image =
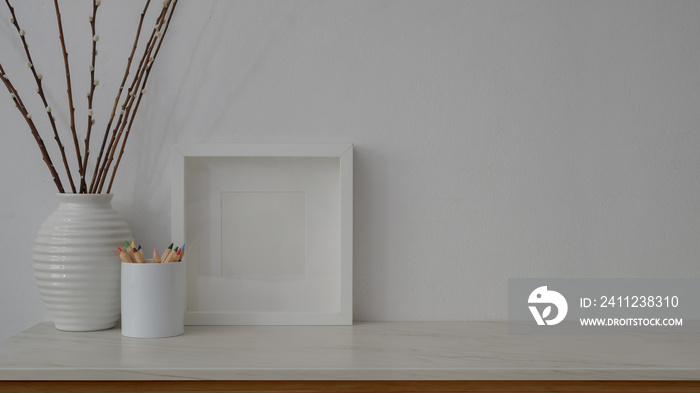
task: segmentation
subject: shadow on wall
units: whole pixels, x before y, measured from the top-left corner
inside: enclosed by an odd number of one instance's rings
[[[172,144],[187,141],[203,143],[225,140],[234,143],[236,130],[224,125],[234,123],[229,118],[233,107],[239,106],[251,79],[261,71],[270,54],[281,44],[283,38],[296,22],[302,9],[299,2],[269,4],[228,2],[181,2],[171,23],[187,25],[187,29],[171,29],[157,61],[148,88],[155,92],[150,100],[145,102],[135,121],[130,142],[124,159],[130,161],[131,171],[138,174],[138,183],[168,187],[162,180],[170,178],[169,170]],[[148,213],[169,216],[169,204],[156,203]],[[155,202],[145,191],[136,189],[136,200]],[[275,31],[268,32],[270,14],[278,16]],[[257,17],[266,19],[266,24],[252,23]],[[194,11],[191,7],[208,7],[207,11]],[[144,153],[137,154],[134,145],[139,145]]]

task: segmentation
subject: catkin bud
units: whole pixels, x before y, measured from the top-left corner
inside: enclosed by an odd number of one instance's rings
[[[24,37],[26,33],[24,29],[21,29],[19,33],[20,35],[20,36]]]
[[[89,109],[88,112],[88,116],[92,117],[93,115],[93,109]]]
[[[94,82],[94,86],[98,86],[99,84],[99,80],[96,79]]]
[[[51,113],[52,110],[51,107],[47,106],[46,108],[46,112],[49,113]]]
[[[94,71],[94,67],[92,65],[88,65],[90,66],[88,67],[90,72],[93,72]]]
[[[99,35],[95,34],[97,35],[94,35],[93,40],[94,41],[96,42],[99,41]]]

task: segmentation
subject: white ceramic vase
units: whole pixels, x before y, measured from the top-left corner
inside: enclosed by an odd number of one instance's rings
[[[69,331],[89,331],[109,329],[115,326],[120,316],[120,286],[121,262],[116,248],[132,237],[130,229],[111,205],[113,194],[57,194],[59,206],[40,227],[34,246],[34,275],[41,299],[47,308],[57,329]]]

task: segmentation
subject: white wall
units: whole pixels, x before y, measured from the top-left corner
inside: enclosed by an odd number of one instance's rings
[[[175,142],[286,143],[355,143],[355,312],[356,320],[505,320],[508,277],[697,277],[700,243],[700,1],[182,1],[150,81],[148,100],[142,105],[116,187],[115,205],[143,244],[165,244],[170,237],[170,145]],[[0,127],[4,141],[0,146],[0,248],[0,340],[47,318],[34,287],[31,268],[32,242],[38,226],[55,206],[54,187],[24,122],[3,92],[0,96]],[[101,81],[96,116],[105,120],[142,2],[105,2],[98,22],[100,53],[97,66]],[[62,66],[51,2],[14,2],[57,109],[65,99]],[[62,2],[68,40],[76,45],[72,55],[75,83],[85,83],[89,40],[86,2]],[[9,26],[5,7],[0,7],[0,61],[21,89],[32,91],[20,45]],[[79,93],[78,108],[84,112],[85,98]],[[68,115],[58,116],[64,128]]]

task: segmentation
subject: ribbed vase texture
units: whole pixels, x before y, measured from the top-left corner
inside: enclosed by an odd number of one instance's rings
[[[132,238],[130,229],[111,205],[112,194],[58,194],[59,206],[40,227],[34,246],[34,275],[41,299],[47,308],[57,329],[71,331],[88,331],[109,329],[115,326],[120,316],[120,286],[121,262],[116,249],[125,241]]]

